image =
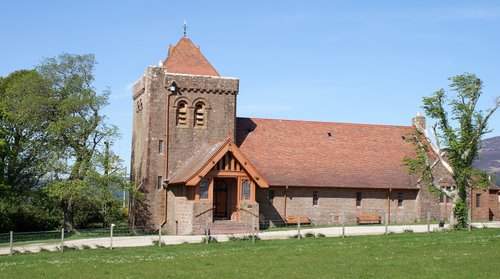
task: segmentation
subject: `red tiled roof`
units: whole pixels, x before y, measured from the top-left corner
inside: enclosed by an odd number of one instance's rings
[[[402,137],[411,135],[414,131],[413,126],[398,126],[299,121],[250,118],[237,118],[237,144],[252,164],[256,167],[271,186],[299,186],[322,187],[368,188],[419,189],[416,185],[418,178],[408,175],[407,166],[403,165],[403,159],[414,154],[412,144],[406,142]]]
[[[167,57],[163,64],[167,71],[172,73],[187,74],[197,75],[220,76],[218,72],[215,69],[208,61],[201,52],[198,47],[195,46],[189,38],[183,36],[176,46],[170,46]]]
[[[269,186],[268,182],[262,176],[248,161],[235,144],[230,138],[218,142],[205,145],[191,159],[187,161],[181,169],[169,179],[168,184],[175,184],[184,183],[187,185],[193,186],[200,181],[195,177],[202,178],[227,152],[231,152],[241,167],[250,177],[255,183],[264,188],[268,188]]]
[[[225,139],[224,141],[219,141],[219,142],[206,145],[188,161],[185,164],[177,173],[173,175],[173,177],[168,179],[170,184],[174,184],[184,182],[188,180],[207,163],[208,160],[222,148],[225,143]]]

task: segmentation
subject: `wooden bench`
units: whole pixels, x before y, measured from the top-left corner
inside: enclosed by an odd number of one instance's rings
[[[373,223],[380,224],[381,222],[381,217],[377,214],[363,213],[359,213],[361,214],[356,214],[356,220],[358,224],[366,224]]]
[[[286,216],[285,219],[285,223],[288,225],[294,224],[298,224],[300,219],[300,224],[303,225],[310,225],[311,223],[310,217],[308,216]]]

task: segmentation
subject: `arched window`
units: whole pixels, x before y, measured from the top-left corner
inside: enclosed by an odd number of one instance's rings
[[[194,124],[195,122],[195,126],[205,126],[206,120],[206,113],[205,104],[201,102],[200,102],[196,104],[195,109],[195,116],[194,114],[195,119]]]
[[[186,126],[187,124],[187,103],[185,102],[179,102],[177,106],[177,126]]]

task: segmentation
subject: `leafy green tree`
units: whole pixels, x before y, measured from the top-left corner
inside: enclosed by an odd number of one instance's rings
[[[95,203],[102,210],[100,215],[104,228],[111,222],[118,222],[121,218],[123,221],[127,205],[121,200],[117,199],[118,196],[124,197],[125,193],[133,191],[129,180],[126,176],[126,169],[123,165],[123,161],[108,148],[113,143],[105,142],[104,154],[100,151],[96,155],[92,163],[93,169],[89,172],[88,179],[89,183],[93,186],[93,196]]]
[[[467,197],[471,189],[485,187],[490,183],[487,174],[473,167],[473,163],[477,158],[482,136],[490,132],[487,125],[490,118],[500,105],[500,97],[496,98],[494,104],[490,109],[483,111],[477,108],[478,102],[482,94],[483,82],[473,74],[466,73],[450,78],[451,94],[447,94],[443,89],[436,91],[432,96],[423,98],[423,108],[428,116],[436,120],[431,129],[435,140],[430,139],[425,127],[417,127],[424,139],[415,138],[420,148],[416,159],[406,159],[406,163],[410,166],[410,172],[423,172],[422,180],[433,189],[450,197],[453,201],[452,214],[450,221],[456,228],[465,228],[468,223],[468,212]],[[447,170],[454,181],[454,188],[448,189],[442,187],[435,181],[432,169],[436,162],[441,163]],[[433,152],[428,151],[426,146],[430,146]]]
[[[12,73],[7,78],[0,78],[0,183],[8,186],[13,190],[20,192],[29,190],[32,186],[38,184],[38,180],[49,170],[45,163],[51,156],[52,149],[50,145],[52,136],[48,128],[50,124],[50,116],[54,111],[54,104],[51,99],[50,83],[34,70],[22,70]]]
[[[51,207],[53,200],[46,196],[40,189],[45,182],[42,178],[50,169],[46,163],[52,156],[52,148],[51,143],[53,139],[49,129],[51,115],[53,114],[55,105],[51,99],[51,90],[50,83],[34,70],[22,70],[11,73],[8,77],[0,77],[0,231],[36,229],[48,229],[57,225],[56,213]],[[31,223],[31,227],[26,225]]]
[[[94,70],[96,63],[94,56],[90,54],[80,55],[61,54],[57,57],[45,59],[37,68],[38,72],[52,84],[52,98],[56,105],[53,120],[50,124],[49,129],[54,138],[54,143],[57,148],[56,155],[51,163],[52,168],[51,177],[52,182],[47,189],[50,196],[59,198],[64,215],[64,227],[72,232],[75,228],[74,219],[74,203],[87,197],[92,191],[92,184],[87,180],[92,168],[92,163],[99,150],[103,148],[104,141],[113,139],[118,135],[117,128],[107,124],[106,118],[103,114],[103,109],[108,103],[109,90],[105,90],[102,94],[97,93],[93,85],[94,79]]]

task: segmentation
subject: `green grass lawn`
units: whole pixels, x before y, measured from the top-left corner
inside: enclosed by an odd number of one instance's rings
[[[189,244],[159,247],[125,248],[110,250],[106,249],[57,252],[44,252],[37,254],[16,254],[12,256],[0,256],[0,278],[163,278],[167,277],[186,278],[497,278],[500,274],[500,229],[481,229],[470,232],[444,232],[425,234],[406,233],[375,236],[362,236],[342,238],[311,238],[268,241],[236,241],[224,243],[200,244]]]

